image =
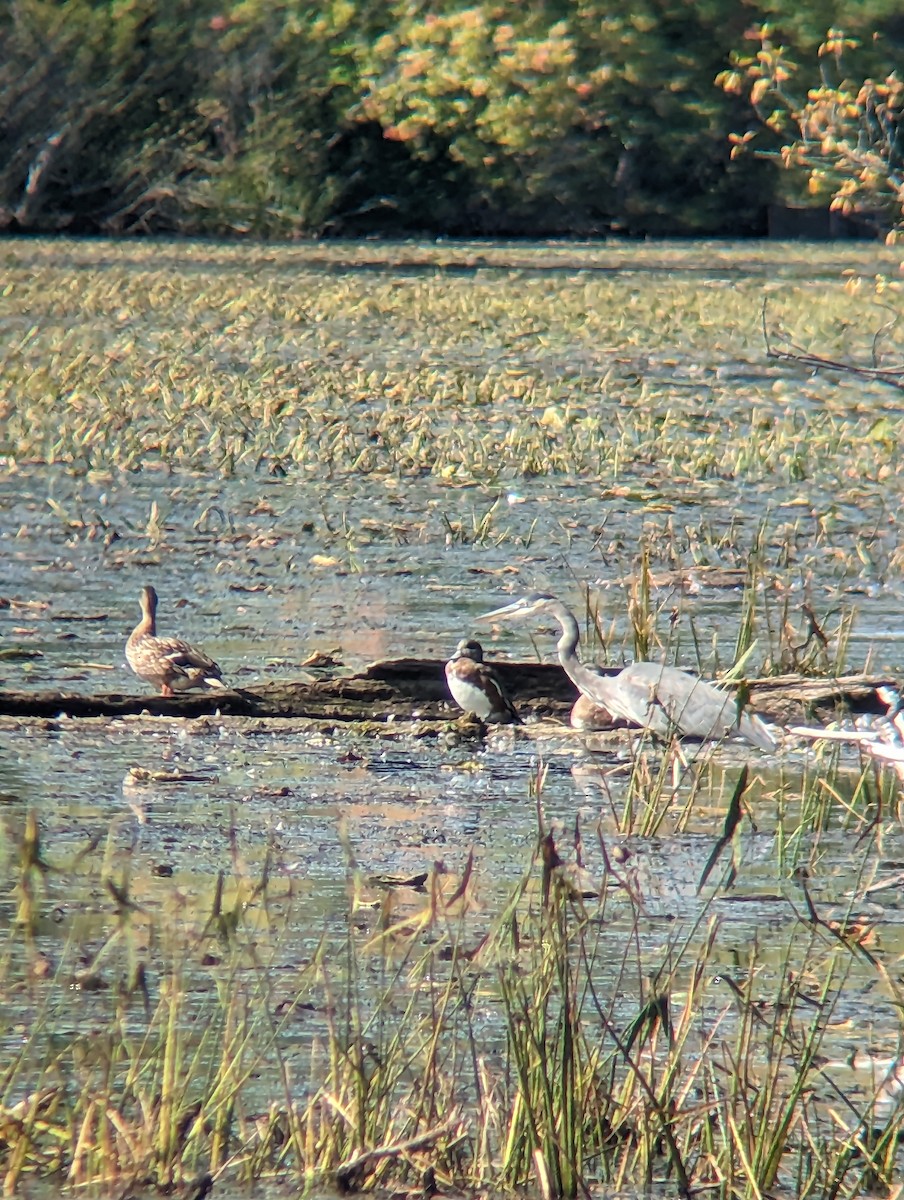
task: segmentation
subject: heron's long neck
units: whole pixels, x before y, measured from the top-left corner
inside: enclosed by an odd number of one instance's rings
[[[572,612],[563,605],[559,605],[554,614],[561,627],[561,634],[557,644],[558,656],[562,665],[567,671],[569,666],[576,658],[580,639],[579,626]]]
[[[572,612],[561,603],[553,613],[561,625],[562,632],[557,644],[558,657],[561,665],[578,690],[596,703],[610,707],[612,703],[612,684],[593,669],[586,666],[581,660],[577,653],[580,637],[578,624]]]

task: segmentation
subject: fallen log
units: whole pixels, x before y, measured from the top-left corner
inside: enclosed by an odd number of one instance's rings
[[[112,717],[139,714],[191,717],[215,714],[270,718],[293,717],[343,721],[440,720],[459,716],[448,695],[443,661],[408,658],[375,662],[356,675],[310,681],[267,682],[229,691],[191,692],[171,697],[114,693],[78,693],[55,690],[27,691],[0,690],[0,715],[23,718],[84,717]],[[825,720],[837,713],[882,713],[887,710],[876,689],[896,685],[890,678],[855,675],[832,679],[789,676],[748,680],[751,707],[773,721]],[[495,661],[493,665],[523,715],[566,717],[578,693],[559,665]]]

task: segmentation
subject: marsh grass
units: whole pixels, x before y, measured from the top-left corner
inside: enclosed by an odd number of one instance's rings
[[[729,1198],[798,1187],[801,1195],[853,1197],[865,1186],[888,1186],[898,1168],[895,1148],[904,1114],[877,1095],[846,1092],[827,1065],[835,1009],[849,989],[870,980],[898,1003],[897,987],[879,957],[867,950],[853,908],[827,915],[803,875],[788,897],[796,917],[766,952],[755,937],[744,960],[725,973],[726,943],[714,904],[742,868],[733,848],[748,776],[743,771],[700,884],[710,893],[693,919],[668,934],[651,922],[628,869],[610,860],[602,831],[575,829],[569,844],[543,817],[544,765],[539,763],[531,790],[538,815],[537,853],[494,916],[481,905],[471,859],[457,879],[434,869],[419,897],[394,888],[374,908],[348,840],[350,906],[344,939],[328,933],[288,977],[281,965],[281,932],[293,918],[291,895],[276,891],[267,866],[256,880],[233,872],[219,880],[206,921],[154,923],[131,898],[128,879],[108,883],[113,904],[105,940],[86,961],[75,943],[66,949],[52,977],[34,970],[45,871],[36,820],[30,818],[23,835],[18,884],[30,907],[7,937],[2,986],[28,994],[27,1038],[7,1056],[0,1101],[0,1167],[8,1195],[30,1177],[52,1178],[67,1186],[202,1188],[213,1177],[243,1182],[288,1177],[307,1187],[333,1182],[343,1190],[538,1187],[549,1196],[575,1197],[600,1184],[635,1189],[668,1182],[682,1194],[703,1187]],[[602,874],[590,885],[584,862],[587,836],[602,849]],[[868,883],[874,853],[865,839],[850,896]]]
[[[584,618],[583,646],[591,656],[600,655],[606,663],[647,659],[681,665],[690,660],[692,670],[708,678],[720,677],[740,683],[750,677],[794,674],[839,677],[845,673],[856,614],[854,604],[823,605],[814,600],[812,578],[806,577],[802,585],[782,567],[789,555],[789,540],[797,535],[775,528],[768,516],[757,524],[750,539],[740,537],[735,529],[714,536],[696,528],[679,541],[670,527],[658,535],[643,532],[629,573],[613,586],[619,597],[613,606],[607,601],[607,590],[600,592],[581,585]],[[738,599],[734,649],[730,662],[722,662],[720,629],[713,629],[709,646],[698,630],[689,596],[699,590],[687,557],[707,557],[701,550],[706,544],[729,564],[714,569],[715,577],[724,576]]]

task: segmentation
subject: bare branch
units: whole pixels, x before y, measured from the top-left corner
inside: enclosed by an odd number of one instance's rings
[[[904,366],[890,367],[867,366],[831,359],[809,352],[788,348],[793,345],[782,334],[776,335],[784,342],[784,346],[775,346],[770,339],[767,318],[767,307],[768,301],[764,298],[761,314],[761,318],[766,357],[773,360],[793,362],[799,365],[820,370],[828,370],[852,374],[858,377],[870,379],[904,391]],[[896,318],[882,326],[875,334],[873,340],[873,362],[876,362],[876,346],[881,335],[896,323]]]

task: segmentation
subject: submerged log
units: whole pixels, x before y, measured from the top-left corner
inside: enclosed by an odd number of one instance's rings
[[[461,715],[449,699],[442,661],[408,658],[375,662],[356,675],[306,682],[270,682],[236,690],[195,692],[170,697],[113,693],[83,694],[53,690],[22,692],[0,689],[0,715],[25,718],[80,717],[113,717],[140,714],[192,717],[217,713],[239,716],[309,718],[343,721],[370,720],[451,719]],[[828,718],[837,712],[880,713],[887,711],[876,688],[897,685],[890,678],[855,675],[833,679],[792,676],[748,680],[751,708],[778,722]],[[566,717],[579,693],[558,665],[496,661],[492,664],[523,715]]]

